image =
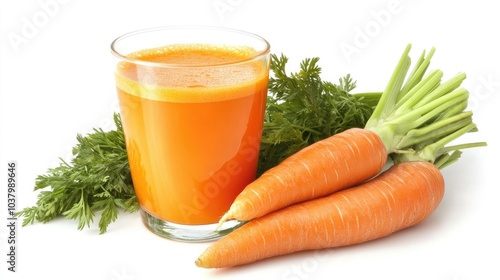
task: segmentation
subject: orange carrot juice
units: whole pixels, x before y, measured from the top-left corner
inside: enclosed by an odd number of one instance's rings
[[[143,50],[129,55],[132,59],[140,60],[141,64],[128,61],[119,63],[115,75],[130,166],[137,198],[143,210],[160,219],[178,224],[195,225],[216,223],[243,188],[255,178],[267,91],[268,75],[268,65],[262,61],[253,61],[242,63],[232,63],[252,58],[256,54],[251,48],[239,47],[223,47],[201,44],[183,44]],[[153,63],[161,63],[169,66],[161,67]]]

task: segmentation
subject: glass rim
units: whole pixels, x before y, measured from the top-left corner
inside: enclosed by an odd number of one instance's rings
[[[270,53],[270,43],[265,39],[257,34],[242,30],[230,28],[213,26],[189,25],[179,25],[177,26],[164,26],[140,29],[123,34],[119,36],[112,41],[110,46],[112,54],[120,60],[140,65],[173,68],[188,68],[211,67],[220,67],[239,64],[249,62],[257,59]],[[221,63],[196,65],[197,64],[191,64],[171,63],[147,61],[130,57],[118,51],[116,47],[119,42],[127,38],[140,34],[165,30],[183,30],[181,29],[191,30],[200,29],[221,31],[244,35],[257,40],[263,43],[264,48],[250,57],[244,59]]]

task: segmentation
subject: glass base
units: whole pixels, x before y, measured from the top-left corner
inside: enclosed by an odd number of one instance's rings
[[[149,230],[158,235],[165,238],[178,241],[191,242],[206,242],[219,239],[245,223],[240,221],[228,221],[224,223],[218,228],[218,224],[196,225],[186,225],[167,222],[152,215],[143,209],[140,210],[143,223]]]

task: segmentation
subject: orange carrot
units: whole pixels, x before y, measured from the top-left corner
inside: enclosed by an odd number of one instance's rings
[[[368,130],[356,128],[352,128],[311,145],[291,156],[275,167],[262,174],[257,180],[251,183],[241,192],[225,215],[221,218],[221,223],[227,220],[234,219],[244,221],[253,219],[295,203],[323,196],[362,182],[378,174],[386,164],[387,154],[384,144],[378,135]]]
[[[444,179],[439,169],[430,162],[403,162],[395,165],[375,178],[360,185],[320,198],[296,204],[253,220],[218,240],[205,250],[195,262],[197,266],[207,268],[219,268],[240,265],[279,255],[300,251],[351,245],[383,237],[400,230],[414,225],[424,220],[436,209],[444,194]]]

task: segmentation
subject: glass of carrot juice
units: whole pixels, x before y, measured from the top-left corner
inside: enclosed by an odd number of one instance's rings
[[[190,242],[198,242],[218,239],[240,225],[240,221],[230,221],[218,226],[219,220],[243,188],[255,179],[261,138],[269,75],[270,44],[262,37],[243,31],[214,27],[181,26],[156,28],[136,31],[120,36],[111,43],[111,51],[115,60],[114,73],[129,163],[133,182],[143,222],[149,230],[165,238]]]

